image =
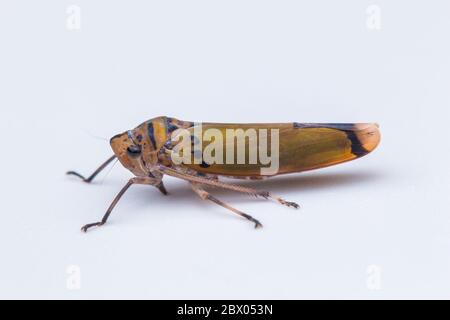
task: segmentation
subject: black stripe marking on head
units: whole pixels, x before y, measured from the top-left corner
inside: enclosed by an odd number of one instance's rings
[[[171,133],[178,129],[179,128],[175,125],[171,123],[168,123],[168,132]]]
[[[164,148],[170,150],[172,147],[172,142],[169,138],[169,140],[167,140],[163,147]]]
[[[148,133],[149,137],[154,149],[158,148],[157,147],[156,142],[154,135],[154,129],[153,124],[154,123],[150,122],[148,124]]]

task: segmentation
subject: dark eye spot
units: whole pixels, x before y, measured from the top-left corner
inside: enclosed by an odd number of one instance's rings
[[[131,157],[138,157],[141,153],[141,146],[137,145],[130,145],[127,149],[127,154]]]

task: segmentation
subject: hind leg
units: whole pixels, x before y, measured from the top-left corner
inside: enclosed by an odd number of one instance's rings
[[[254,223],[256,228],[262,227],[262,224],[257,220],[251,216],[236,209],[216,198],[210,194],[210,193],[203,189],[201,185],[196,183],[191,183],[192,188],[199,196],[201,198],[204,200],[208,200],[221,206],[246,219]]]
[[[216,187],[249,194],[258,197],[262,197],[266,199],[272,199],[283,205],[294,208],[298,209],[299,205],[296,203],[287,201],[278,196],[274,195],[267,191],[262,191],[237,185],[225,183],[217,180],[213,180],[202,177],[197,175],[193,175],[175,170],[171,168],[160,166],[159,170],[168,175],[192,182],[213,187]]]

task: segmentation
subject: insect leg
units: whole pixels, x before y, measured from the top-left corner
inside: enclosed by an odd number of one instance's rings
[[[160,182],[154,186],[157,188],[163,195],[168,195],[168,193],[164,185],[162,180],[163,176],[159,171],[152,171],[149,173],[149,177],[155,179],[156,179]]]
[[[73,171],[69,171],[65,173],[68,175],[74,175],[82,179],[84,182],[89,183],[104,169],[105,169],[107,165],[111,163],[116,157],[116,155],[113,155],[108,159],[97,169],[87,178],[77,172]]]
[[[229,184],[223,182],[206,179],[205,178],[184,173],[178,171],[164,166],[160,166],[160,170],[164,173],[171,176],[180,178],[188,181],[195,182],[205,185],[231,190],[238,192],[246,193],[258,197],[262,197],[266,199],[270,198],[284,205],[298,209],[299,205],[296,203],[287,201],[278,196],[274,195],[267,191],[261,191],[237,185]]]
[[[88,229],[95,226],[100,226],[106,223],[112,211],[118,202],[124,194],[129,188],[131,186],[134,184],[141,184],[158,186],[160,182],[159,180],[153,178],[147,177],[135,177],[130,179],[127,183],[120,191],[116,196],[110,205],[103,217],[101,221],[99,222],[87,224],[80,229],[86,233]]]
[[[262,226],[262,224],[257,220],[251,216],[238,210],[234,208],[214,197],[208,192],[201,187],[201,185],[195,183],[191,183],[191,186],[194,191],[195,192],[204,200],[209,200],[225,208],[246,219],[254,223],[255,223],[255,228],[263,227]]]
[[[166,195],[168,195],[168,193],[162,181],[157,185],[154,186],[163,194]]]

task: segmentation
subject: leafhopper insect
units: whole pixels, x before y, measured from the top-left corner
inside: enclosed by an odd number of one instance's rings
[[[359,158],[371,152],[379,144],[380,136],[378,125],[374,123],[295,123],[237,124],[215,123],[198,123],[162,116],[144,122],[135,128],[112,137],[110,142],[114,155],[101,165],[88,179],[76,172],[70,170],[67,174],[77,176],[89,184],[108,164],[117,158],[124,167],[131,171],[134,175],[120,191],[109,206],[101,221],[83,226],[82,231],[86,232],[89,228],[102,225],[106,223],[113,209],[126,191],[134,184],[154,185],[164,195],[168,194],[162,180],[164,175],[175,177],[189,182],[192,189],[201,199],[213,202],[254,223],[255,228],[262,227],[261,223],[251,216],[234,208],[213,196],[206,189],[210,187],[226,189],[272,200],[289,207],[298,208],[298,204],[283,199],[267,191],[258,190],[222,181],[219,177],[242,179],[261,179],[282,174],[294,173],[326,167]]]

